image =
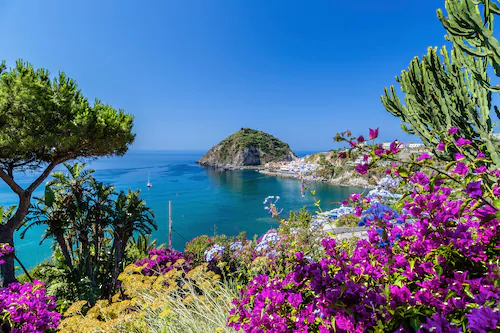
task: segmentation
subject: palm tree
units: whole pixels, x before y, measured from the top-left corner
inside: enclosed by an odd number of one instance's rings
[[[64,258],[64,264],[73,270],[73,259],[70,253],[70,246],[66,239],[66,233],[71,228],[71,224],[66,215],[65,208],[61,206],[59,202],[54,200],[55,201],[50,202],[47,197],[41,198],[35,198],[38,202],[30,207],[30,214],[28,214],[23,225],[27,225],[21,233],[19,238],[23,239],[27,231],[34,226],[43,225],[47,225],[47,228],[40,242],[40,246],[47,238],[51,238],[55,239],[59,246]]]
[[[84,269],[92,284],[95,285],[94,271],[92,261],[90,257],[91,243],[91,221],[88,217],[90,198],[92,194],[92,189],[90,185],[95,181],[93,174],[96,171],[92,169],[85,169],[86,163],[76,163],[72,164],[64,163],[63,164],[67,172],[54,172],[52,175],[53,179],[47,183],[47,187],[53,191],[61,205],[65,207],[66,216],[72,226],[70,229],[72,233],[66,236],[72,240],[70,249],[78,251],[79,266]]]
[[[94,251],[94,264],[98,263],[106,234],[106,229],[111,223],[111,219],[114,208],[114,203],[113,196],[116,194],[114,186],[93,180],[91,184],[92,194],[89,199],[89,204],[88,219],[92,221],[92,232]]]
[[[129,190],[127,194],[123,191],[120,192],[115,202],[115,214],[112,225],[114,238],[114,242],[113,246],[114,250],[115,258],[113,278],[113,286],[115,286],[123,258],[126,245],[128,241],[132,238],[134,233],[146,235],[157,229],[156,223],[154,220],[154,215],[150,209],[146,206],[146,202],[140,198],[140,190],[135,191]]]

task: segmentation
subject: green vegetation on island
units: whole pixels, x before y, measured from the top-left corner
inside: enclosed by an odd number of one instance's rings
[[[285,143],[273,136],[264,132],[248,128],[242,128],[241,130],[231,135],[209,150],[198,162],[200,165],[219,168],[231,168],[245,166],[255,166],[262,165],[269,162],[288,161],[295,159],[296,155],[291,150],[288,144]]]

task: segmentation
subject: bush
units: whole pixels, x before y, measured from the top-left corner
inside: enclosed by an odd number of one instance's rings
[[[301,252],[297,252],[288,273],[256,275],[241,292],[227,325],[248,332],[258,331],[281,332],[477,332],[496,331],[500,330],[500,269],[499,265],[500,221],[500,171],[488,169],[484,155],[478,152],[475,160],[467,165],[460,156],[444,172],[434,167],[429,155],[424,153],[415,161],[392,168],[391,174],[402,178],[401,187],[411,189],[396,206],[401,207],[401,214],[393,209],[378,202],[372,203],[367,209],[364,205],[370,201],[354,195],[350,202],[359,208],[355,214],[361,218],[360,223],[369,227],[368,240],[359,240],[353,249],[328,237],[321,241],[326,254],[317,261],[312,261]],[[373,147],[372,155],[390,158],[397,152],[397,143],[393,143],[391,151],[375,152],[380,147]],[[454,148],[459,151],[468,143],[458,140]],[[427,175],[416,167],[431,169]],[[358,171],[367,172],[365,166]]]
[[[13,283],[5,288],[0,288],[0,326],[2,332],[39,333],[54,331],[58,326],[61,316],[60,314],[54,311],[56,306],[53,297],[47,296],[44,288],[44,284],[39,281],[35,281],[32,283]]]

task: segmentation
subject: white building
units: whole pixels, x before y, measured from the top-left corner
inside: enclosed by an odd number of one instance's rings
[[[413,149],[421,149],[425,147],[426,146],[422,143],[409,143],[408,146],[408,148]]]

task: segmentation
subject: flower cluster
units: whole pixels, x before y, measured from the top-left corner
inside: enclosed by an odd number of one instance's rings
[[[57,329],[61,316],[58,312],[55,311],[56,304],[53,298],[46,295],[46,291],[42,282],[38,281],[31,283],[11,283],[8,287],[0,289],[0,312],[1,316],[0,323],[1,332],[38,333],[43,333],[48,331]]]
[[[249,282],[235,301],[228,325],[238,330],[276,332],[362,332],[371,331],[400,332],[486,332],[500,330],[500,272],[499,259],[500,241],[499,198],[500,172],[482,170],[482,156],[471,162],[454,161],[446,170],[432,167],[430,155],[414,162],[431,168],[425,172],[415,167],[404,168],[401,164],[391,169],[392,176],[402,177],[405,188],[411,189],[398,209],[354,195],[348,201],[357,204],[355,213],[361,218],[361,224],[369,227],[368,238],[359,240],[353,249],[330,238],[322,239],[325,255],[317,261],[307,260],[304,253],[296,252],[292,269],[281,275],[259,275]],[[468,144],[464,139],[455,143],[458,151]],[[397,141],[390,150],[397,151]]]
[[[264,209],[268,211],[271,215],[274,218],[278,218],[281,213],[282,213],[283,209],[279,210],[278,209],[276,205],[280,198],[279,196],[269,196],[267,197],[266,197],[263,203],[265,205],[269,205],[264,207]]]
[[[211,248],[205,251],[204,255],[207,262],[210,262],[223,254],[225,250],[225,246],[217,245],[219,244],[214,244]]]
[[[135,263],[136,266],[144,266],[142,273],[149,276],[152,275],[159,275],[164,274],[174,268],[185,268],[189,266],[189,263],[181,252],[176,251],[172,249],[168,248],[169,249],[155,249],[148,252],[149,256]],[[180,266],[176,264],[179,261],[183,263]]]
[[[6,262],[2,259],[1,258],[13,252],[14,250],[14,248],[12,246],[7,243],[2,243],[4,244],[0,244],[0,265],[5,263]]]
[[[270,230],[260,238],[259,239],[255,248],[256,253],[257,252],[264,252],[269,251],[272,246],[276,244],[277,244],[280,239],[280,238],[277,232],[273,230]]]

